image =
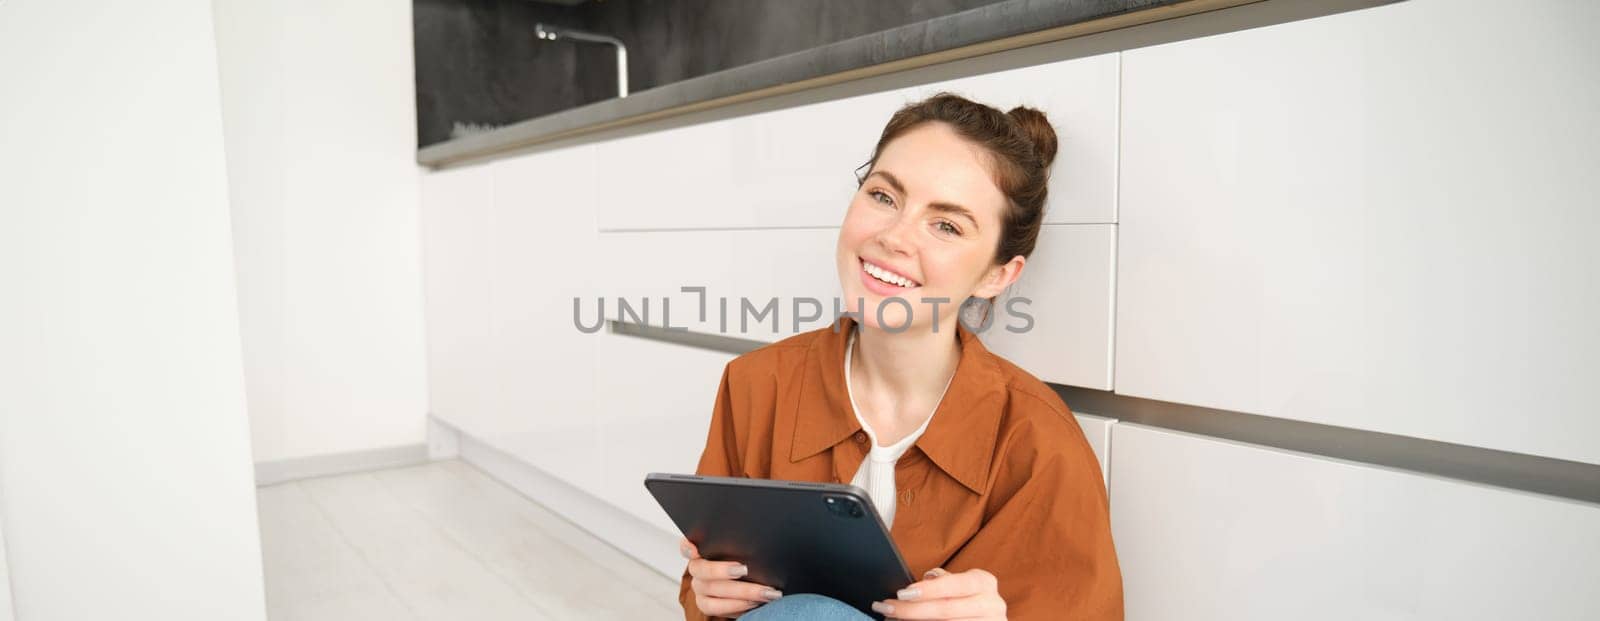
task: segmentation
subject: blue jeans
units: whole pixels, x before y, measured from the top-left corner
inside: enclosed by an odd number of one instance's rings
[[[740,617],[741,621],[871,621],[872,617],[867,616],[850,605],[835,599],[815,594],[795,594],[784,596],[777,600],[761,605]]]

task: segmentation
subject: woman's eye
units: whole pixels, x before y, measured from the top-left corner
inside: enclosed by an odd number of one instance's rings
[[[892,204],[892,199],[885,193],[879,190],[874,190],[868,193],[870,196],[879,202],[885,204]],[[880,196],[885,200],[878,200]]]
[[[942,233],[945,233],[951,235],[960,235],[960,230],[948,221],[939,221],[936,225]]]

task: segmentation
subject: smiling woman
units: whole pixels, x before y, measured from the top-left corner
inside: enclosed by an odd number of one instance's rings
[[[1038,239],[1056,144],[1055,132],[1042,112],[1021,106],[1006,113],[948,92],[897,110],[884,128],[840,228],[834,255],[848,313],[830,328],[804,333],[743,355],[726,365],[698,474],[854,484],[866,490],[909,566],[924,579],[873,603],[872,611],[899,619],[1121,619],[1123,610],[1121,579],[1110,531],[1105,489],[1097,460],[1065,404],[1037,378],[987,350],[950,304],[995,297],[1019,278]],[[679,593],[688,619],[744,615],[751,620],[797,618],[838,604],[786,597],[776,589],[742,580],[742,559],[700,559],[694,542],[684,541],[681,549],[690,560]]]
[[[1048,172],[1056,150],[1055,132],[1041,112],[1020,106],[1007,114],[946,92],[898,111],[884,129],[843,224],[837,251],[846,302],[862,313],[861,320],[875,328],[902,330],[914,326],[950,329],[954,312],[938,320],[938,306],[974,297],[990,300],[1017,279],[1036,242],[1048,188]],[[890,302],[891,298],[915,296],[915,304]],[[922,272],[941,276],[935,283],[920,280]],[[913,256],[922,265],[910,265]]]

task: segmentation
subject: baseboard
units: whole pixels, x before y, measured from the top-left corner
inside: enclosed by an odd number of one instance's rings
[[[422,464],[429,461],[429,448],[427,444],[420,443],[391,447],[259,462],[255,463],[255,478],[257,487],[271,485],[303,479],[376,470]]]
[[[580,489],[475,438],[459,431],[457,438],[460,459],[559,515],[580,528],[668,578],[675,580],[681,578],[684,562],[677,551],[678,534],[664,531]]]

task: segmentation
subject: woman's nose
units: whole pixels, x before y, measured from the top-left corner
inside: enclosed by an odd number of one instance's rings
[[[901,254],[911,254],[914,218],[904,216],[896,218],[887,224],[877,235],[879,243],[889,252]]]

